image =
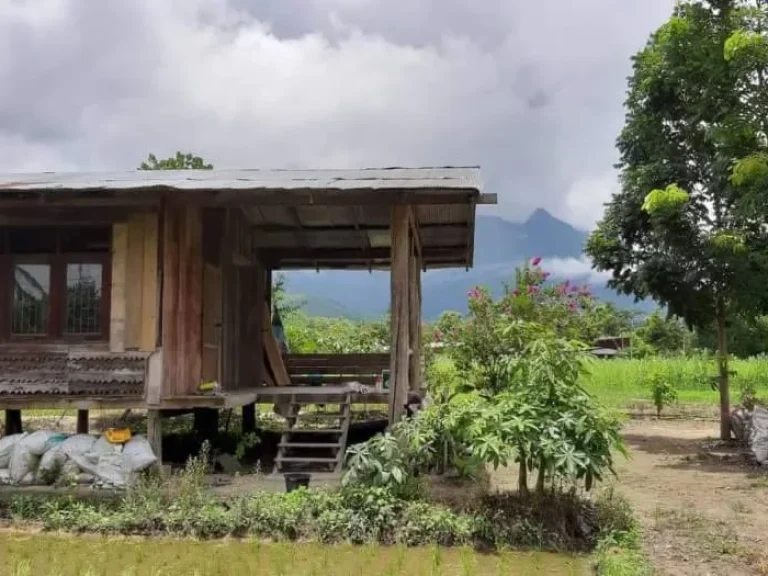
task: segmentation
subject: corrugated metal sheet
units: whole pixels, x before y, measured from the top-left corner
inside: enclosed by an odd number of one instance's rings
[[[343,170],[227,170],[137,171],[106,173],[68,173],[0,174],[0,192],[113,190],[118,191],[140,190],[153,187],[181,190],[294,190],[314,189],[318,190],[435,189],[469,189],[482,191],[479,167],[445,167],[441,168],[398,168]]]
[[[115,353],[75,351],[71,352],[51,352],[30,350],[25,352],[0,351],[0,394],[44,394],[67,395],[140,396],[143,392],[148,354],[140,352]]]

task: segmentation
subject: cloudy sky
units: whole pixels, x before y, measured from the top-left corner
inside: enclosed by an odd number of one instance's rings
[[[613,143],[622,123],[622,104],[631,57],[672,10],[673,0],[105,0],[0,0],[0,171],[132,169],[151,151],[168,156],[177,149],[192,150],[223,168],[269,168],[455,165],[481,164],[487,191],[499,193],[498,213],[517,221],[539,206],[583,228],[591,228],[615,184]]]

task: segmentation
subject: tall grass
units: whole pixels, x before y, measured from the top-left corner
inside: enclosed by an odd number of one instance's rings
[[[679,403],[684,404],[716,404],[718,400],[718,392],[712,385],[717,376],[717,368],[714,358],[706,356],[692,357],[657,357],[641,359],[622,359],[600,360],[590,363],[588,372],[583,378],[582,383],[585,388],[607,405],[617,407],[626,407],[638,402],[650,402],[650,391],[649,386],[652,375],[662,372],[667,376],[678,391]],[[736,359],[731,362],[731,368],[735,373],[731,380],[732,402],[739,403],[741,391],[747,387],[753,387],[759,397],[768,397],[768,358],[755,358],[742,360]]]
[[[677,390],[679,403],[683,405],[709,405],[716,407],[718,400],[718,390],[712,386],[717,377],[717,367],[714,357],[705,355],[684,357],[651,357],[640,359],[630,359],[624,358],[593,360],[589,362],[587,371],[580,381],[583,387],[598,398],[603,404],[616,408],[629,408],[641,403],[651,403],[650,382],[654,374],[663,373]],[[763,401],[768,400],[768,357],[746,359],[732,359],[730,369],[735,372],[731,379],[731,397],[734,404],[739,403],[742,391],[750,386]],[[461,378],[448,356],[442,355],[436,359],[426,376],[430,382],[457,383]]]

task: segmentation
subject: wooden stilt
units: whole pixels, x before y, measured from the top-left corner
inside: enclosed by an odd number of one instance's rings
[[[162,466],[162,422],[161,411],[157,410],[147,410],[147,437],[154,454],[157,459],[158,468]]]
[[[18,434],[22,432],[22,425],[21,410],[5,410],[5,426],[4,435]]]
[[[422,381],[421,374],[422,342],[421,323],[421,278],[420,259],[417,254],[412,251],[410,255],[408,291],[409,303],[409,345],[411,353],[409,359],[409,390],[420,394]]]
[[[242,407],[242,430],[243,434],[251,433],[256,430],[256,404],[247,404]]]
[[[76,432],[79,434],[89,434],[89,410],[77,410],[77,423]]]
[[[398,205],[393,208],[391,222],[391,328],[390,367],[389,424],[395,424],[402,418],[409,389],[409,304],[408,287],[410,246],[409,233],[408,206]]]

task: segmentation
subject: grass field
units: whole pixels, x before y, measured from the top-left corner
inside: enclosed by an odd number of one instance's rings
[[[713,358],[700,357],[676,358],[623,359],[601,360],[590,363],[589,372],[583,379],[583,386],[607,405],[614,407],[628,407],[640,401],[650,402],[649,382],[652,375],[662,371],[678,389],[679,404],[709,404],[716,405],[718,401],[718,391],[711,386],[712,381],[717,375],[717,367]],[[731,397],[734,404],[739,402],[741,391],[745,385],[752,385],[759,396],[764,397],[768,396],[768,359],[735,360],[731,361],[731,370],[736,372],[731,381]]]
[[[588,561],[584,558],[540,553],[518,553],[506,552],[495,555],[480,554],[468,549],[413,548],[366,546],[327,546],[312,544],[269,544],[257,542],[229,541],[206,542],[161,539],[141,540],[71,537],[40,534],[1,533],[0,538],[0,576],[104,576],[236,575],[297,576],[322,575],[353,576],[504,575],[513,574],[565,576],[586,574]]]

